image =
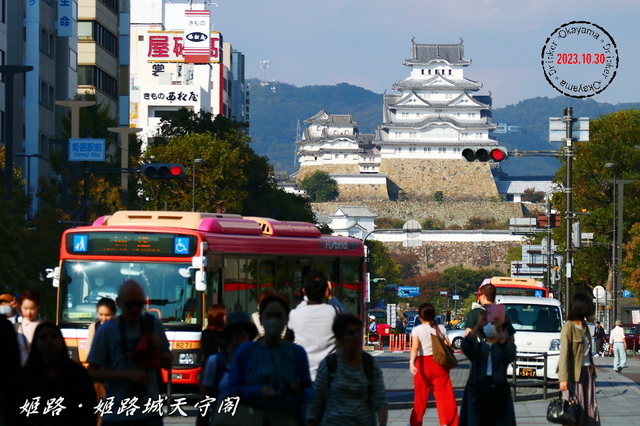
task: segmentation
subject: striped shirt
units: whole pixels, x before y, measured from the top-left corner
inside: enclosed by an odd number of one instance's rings
[[[373,360],[372,386],[370,391],[363,364],[356,368],[349,366],[338,356],[337,366],[332,380],[330,381],[326,359],[321,362],[314,386],[315,396],[308,409],[307,419],[319,421],[319,425],[363,426],[376,425],[376,413],[380,407],[387,404],[382,372],[377,362]]]

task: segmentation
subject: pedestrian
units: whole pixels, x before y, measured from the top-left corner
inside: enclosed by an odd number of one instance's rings
[[[320,363],[326,356],[335,351],[335,339],[332,329],[333,320],[338,313],[338,308],[323,301],[327,294],[328,282],[326,277],[322,272],[316,271],[307,274],[303,280],[303,290],[307,302],[301,302],[296,308],[291,311],[288,326],[294,333],[296,343],[303,347],[308,355],[311,379],[315,380],[317,370]]]
[[[594,362],[591,349],[591,339],[588,322],[593,317],[595,310],[591,297],[583,293],[575,293],[571,300],[569,312],[565,323],[562,328],[559,361],[558,365],[559,387],[563,399],[568,400],[572,397],[581,408],[581,415],[577,424],[583,426],[594,426],[601,425],[596,397],[595,381],[596,375]]]
[[[13,325],[20,321],[20,316],[17,309],[18,305],[16,299],[13,295],[7,293],[0,295],[0,306],[6,305],[9,308],[3,308],[3,312],[6,312],[5,316],[7,320],[9,320]]]
[[[228,384],[230,396],[240,398],[235,416],[245,418],[246,424],[259,425],[271,425],[286,426],[303,424],[304,408],[312,394],[309,364],[305,350],[300,346],[283,339],[282,334],[289,318],[289,303],[278,295],[264,298],[259,308],[261,322],[265,330],[265,336],[256,341],[244,343],[236,351],[230,368]]]
[[[223,332],[227,315],[227,310],[225,306],[221,304],[214,304],[209,307],[207,313],[207,327],[202,331],[201,336],[202,365],[206,365],[207,360],[209,356],[224,349]]]
[[[414,378],[414,403],[410,418],[410,426],[422,425],[424,414],[427,409],[427,405],[430,394],[433,390],[440,425],[458,425],[458,413],[456,400],[448,370],[433,360],[432,341],[432,336],[443,336],[446,345],[451,346],[446,334],[445,326],[438,325],[435,318],[436,314],[434,306],[429,303],[423,303],[418,310],[421,324],[413,328],[411,332],[411,344],[409,368]]]
[[[172,356],[162,323],[159,319],[143,310],[146,297],[142,286],[133,280],[127,280],[119,287],[117,303],[122,313],[114,319],[103,324],[96,333],[88,359],[90,374],[93,380],[105,384],[106,392],[103,408],[107,405],[105,401],[113,402],[114,410],[103,411],[103,425],[129,425],[142,426],[162,424],[162,418],[159,412],[152,410],[144,410],[151,402],[159,400],[159,367],[171,368]],[[139,404],[135,408],[131,406],[134,396]]]
[[[208,359],[202,374],[201,384],[203,397],[214,397],[219,404],[229,394],[228,385],[228,372],[236,349],[242,344],[254,340],[258,333],[257,328],[247,313],[239,311],[227,315],[226,324],[223,330],[222,336],[226,349],[213,354]],[[199,415],[197,421],[197,425],[208,425],[209,419],[213,413],[209,413],[204,416]]]
[[[49,412],[40,409],[36,410],[27,417],[23,417],[28,424],[41,425],[95,425],[97,420],[94,410],[96,403],[96,396],[92,382],[85,368],[70,359],[64,339],[59,328],[53,322],[41,322],[35,329],[28,361],[25,365],[21,382],[24,407],[35,400],[40,402],[40,406],[50,408]],[[23,407],[22,416],[26,416]]]
[[[20,346],[21,356],[21,364],[25,366],[29,353],[30,347],[36,327],[41,323],[41,319],[39,318],[40,302],[40,295],[36,290],[28,289],[21,294],[19,308],[22,316],[20,322],[15,323],[16,331],[18,334],[18,342]]]
[[[627,345],[623,328],[620,320],[616,320],[615,325],[610,334],[610,354],[614,354],[614,371],[620,373],[624,367],[626,369],[626,355]]]
[[[265,290],[259,294],[257,301],[257,311],[252,313],[251,317],[258,330],[258,338],[264,336],[264,328],[260,322],[260,316],[259,307],[261,303],[266,297],[272,296],[276,296],[279,294],[273,290]]]
[[[85,345],[85,350],[87,358],[90,352],[94,337],[96,332],[102,324],[111,319],[116,315],[117,308],[116,303],[113,299],[105,297],[99,300],[96,307],[98,318],[96,321],[90,324],[87,335],[87,339]]]
[[[0,425],[9,425],[18,424],[19,414],[20,398],[20,394],[15,390],[18,388],[21,363],[20,362],[20,350],[18,344],[17,334],[13,323],[5,316],[12,311],[9,303],[2,303],[0,306]]]
[[[387,423],[388,411],[382,372],[378,364],[372,356],[362,350],[364,323],[354,315],[349,313],[342,313],[335,317],[332,328],[337,344],[337,352],[326,357],[320,364],[314,387],[314,397],[307,411],[307,425],[311,426],[322,425],[383,426]]]
[[[471,368],[464,392],[460,415],[460,425],[469,426],[509,426],[516,425],[516,417],[509,384],[507,378],[507,367],[516,359],[516,348],[514,343],[508,339],[508,335],[505,324],[498,318],[489,323],[485,312],[480,312],[478,320],[471,331],[462,342],[462,350],[470,361]],[[482,331],[483,338],[477,338]]]
[[[603,348],[605,336],[605,332],[603,327],[601,325],[600,321],[596,321],[596,326],[594,332],[596,351],[595,356],[604,356],[603,352]]]
[[[377,329],[376,318],[374,315],[370,315],[369,318],[369,322],[368,329],[369,333],[377,333]]]
[[[474,306],[472,310],[469,313],[466,319],[466,323],[465,336],[469,334],[475,326],[481,314],[486,313],[486,305],[495,304],[496,293],[496,289],[494,285],[489,283],[480,286],[478,290],[478,300],[481,306]],[[514,334],[516,332],[508,315],[505,319],[506,329],[509,341],[513,342],[515,341]],[[482,339],[485,337],[482,329],[479,329],[477,334],[478,338]]]

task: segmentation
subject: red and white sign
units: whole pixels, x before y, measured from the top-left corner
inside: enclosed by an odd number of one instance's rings
[[[184,61],[187,63],[210,63],[210,43],[209,39],[210,29],[210,12],[207,10],[185,10],[184,49]]]
[[[153,63],[166,62],[194,62],[186,60],[186,50],[184,37],[184,33],[180,31],[162,31],[150,30],[147,37],[148,41],[147,62]],[[207,63],[217,63],[221,61],[221,53],[222,37],[220,33],[216,31],[210,31],[208,38],[208,48]]]

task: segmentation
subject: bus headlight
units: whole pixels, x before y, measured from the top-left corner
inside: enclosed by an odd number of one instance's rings
[[[178,363],[181,365],[193,365],[195,364],[196,354],[194,353],[180,353],[179,356]]]
[[[560,349],[560,339],[552,339],[550,342],[549,350],[552,351],[559,351]]]

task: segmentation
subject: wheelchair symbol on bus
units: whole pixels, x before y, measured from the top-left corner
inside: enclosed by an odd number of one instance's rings
[[[188,238],[177,237],[175,238],[174,247],[174,253],[177,254],[188,254],[189,250],[189,242]]]

